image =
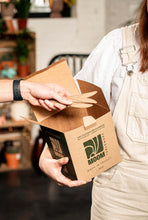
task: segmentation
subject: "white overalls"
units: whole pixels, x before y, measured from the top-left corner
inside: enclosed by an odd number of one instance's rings
[[[148,75],[135,72],[132,75],[132,71],[127,72],[123,86],[113,114],[113,118],[116,131],[121,151],[122,161],[121,163],[98,176],[94,180],[92,196],[93,197],[91,213],[91,220],[148,220]],[[121,51],[122,55],[122,63],[127,66],[127,69],[132,70],[132,68],[135,64],[136,56],[134,56],[133,44],[133,31],[135,27],[134,25],[123,29],[123,50]]]

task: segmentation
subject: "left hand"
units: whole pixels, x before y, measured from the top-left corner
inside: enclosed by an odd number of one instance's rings
[[[43,172],[52,179],[59,185],[61,186],[64,185],[70,187],[76,187],[87,183],[86,181],[80,180],[72,180],[64,176],[61,171],[63,165],[67,164],[69,159],[67,157],[63,157],[63,158],[57,160],[52,158],[48,147],[47,144],[46,144],[40,157],[39,164],[40,167]]]

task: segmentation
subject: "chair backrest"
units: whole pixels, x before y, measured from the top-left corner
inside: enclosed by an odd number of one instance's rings
[[[89,55],[90,54],[68,54],[64,53],[66,54],[59,54],[55,56],[50,60],[49,65],[50,65],[55,62],[64,58],[64,60],[65,58],[67,62],[73,76],[80,71],[84,64],[84,63]]]

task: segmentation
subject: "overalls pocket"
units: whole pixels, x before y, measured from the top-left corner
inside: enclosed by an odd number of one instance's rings
[[[127,125],[127,134],[132,141],[143,143],[148,143],[148,96],[146,97],[142,97],[144,96],[134,93],[132,93],[131,97],[131,101],[128,114]]]

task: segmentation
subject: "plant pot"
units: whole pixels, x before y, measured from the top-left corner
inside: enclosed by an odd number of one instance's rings
[[[29,73],[29,66],[27,65],[18,65],[18,74],[19,76],[24,77],[28,75]]]
[[[50,17],[53,18],[61,18],[62,17],[62,13],[64,6],[64,0],[54,0],[51,8],[51,13]]]
[[[10,33],[14,33],[15,31],[15,30],[12,19],[8,17],[4,17],[3,19],[4,19],[7,29],[7,32]]]
[[[0,69],[4,69],[4,68],[7,64],[8,68],[12,68],[14,65],[14,61],[2,61],[0,64]]]
[[[13,153],[9,153],[5,152],[5,156],[6,162],[9,168],[17,168],[19,165],[20,157],[20,153],[15,153],[17,154]]]
[[[19,19],[17,19],[18,25],[18,29],[21,30],[28,28],[27,27],[27,23],[28,19],[17,18]]]

